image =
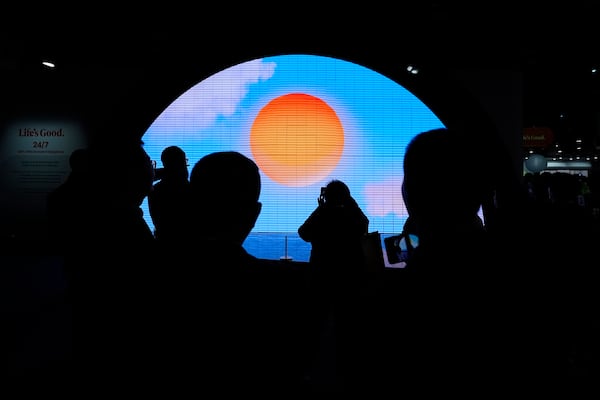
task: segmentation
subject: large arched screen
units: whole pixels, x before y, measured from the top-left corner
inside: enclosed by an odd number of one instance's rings
[[[419,131],[445,126],[421,100],[395,81],[360,65],[334,58],[310,55],[283,55],[248,61],[223,70],[196,84],[171,103],[149,127],[142,138],[149,156],[160,166],[160,153],[168,145],[179,145],[187,154],[191,169],[194,163],[206,153],[224,150],[237,150],[255,160],[261,169],[263,208],[252,234],[245,242],[246,249],[257,257],[275,259],[285,256],[297,261],[308,261],[311,246],[298,238],[297,229],[316,206],[320,188],[332,179],[340,179],[347,183],[353,195],[370,220],[369,231],[379,231],[383,238],[400,232],[407,216],[401,194],[402,162],[406,144]],[[143,205],[146,221],[153,228],[146,201]]]

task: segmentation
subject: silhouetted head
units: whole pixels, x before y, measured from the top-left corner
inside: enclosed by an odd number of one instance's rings
[[[161,159],[162,163],[165,168],[181,168],[182,166],[187,167],[187,161],[186,154],[183,149],[177,146],[168,146],[162,151],[161,155]]]
[[[99,200],[117,207],[139,207],[151,190],[154,179],[154,169],[150,158],[143,146],[142,142],[126,142],[115,144],[99,144],[90,148],[90,167],[95,184],[103,188],[98,193]]]
[[[458,131],[441,128],[423,132],[415,136],[407,146],[404,158],[404,179],[402,189],[403,198],[411,219],[419,228],[453,224],[472,220],[477,214],[486,194],[486,166],[481,155],[483,149],[478,148],[473,139]]]
[[[350,190],[347,185],[343,182],[339,180],[331,180],[326,186],[324,197],[326,204],[331,206],[344,205],[351,196]]]
[[[193,167],[190,176],[190,182],[193,199],[192,207],[195,211],[195,227],[200,231],[200,236],[209,236],[227,239],[242,243],[253,228],[262,206],[259,200],[261,188],[261,181],[259,169],[253,160],[238,152],[232,151],[224,151],[211,153],[201,158]]]
[[[164,149],[161,154],[161,161],[164,167],[163,174],[175,175],[179,175],[186,178],[188,177],[187,160],[186,154],[183,149],[177,146],[173,145],[174,146],[169,146]]]

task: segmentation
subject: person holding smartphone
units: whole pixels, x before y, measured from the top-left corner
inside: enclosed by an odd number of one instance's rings
[[[357,342],[353,339],[359,330],[358,317],[358,302],[361,286],[366,267],[361,245],[361,240],[368,231],[369,220],[351,195],[350,190],[344,182],[333,179],[322,189],[317,200],[318,205],[298,229],[298,234],[305,241],[311,243],[311,252],[309,260],[309,297],[315,318],[313,328],[315,345],[310,348],[319,349],[318,342],[324,330],[333,325],[336,363],[341,368],[340,375],[334,377],[334,385],[346,384],[350,381],[349,372],[357,369],[352,367],[356,348],[352,344]]]
[[[379,373],[392,377],[401,376],[410,381],[417,381],[422,378],[460,382],[466,377],[498,387],[514,381],[530,350],[517,351],[521,338],[516,335],[525,324],[518,323],[522,311],[514,307],[516,294],[513,277],[502,264],[506,254],[492,239],[477,211],[493,192],[492,172],[494,165],[479,150],[476,136],[455,128],[440,128],[419,133],[407,144],[403,162],[402,198],[409,215],[410,227],[405,226],[404,231],[414,233],[419,239],[418,247],[414,248],[405,268],[398,270],[397,279],[388,288],[379,303],[383,309],[382,314],[388,316],[382,323],[383,328],[378,332],[377,353],[389,361],[376,360],[387,367]],[[391,378],[387,383],[392,387],[397,386]]]

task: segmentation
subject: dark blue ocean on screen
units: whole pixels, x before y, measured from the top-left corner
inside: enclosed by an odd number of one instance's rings
[[[244,248],[251,254],[259,258],[279,260],[285,257],[293,261],[304,262],[308,262],[310,255],[311,245],[300,238],[297,233],[251,233],[244,243]],[[381,237],[383,247],[383,239],[390,234],[383,234]],[[387,258],[384,253],[384,261],[388,267]]]
[[[244,243],[244,248],[251,254],[259,258],[272,259],[280,259],[283,257],[290,257],[294,261],[308,261],[310,255],[311,245],[300,238],[297,233],[251,233]]]

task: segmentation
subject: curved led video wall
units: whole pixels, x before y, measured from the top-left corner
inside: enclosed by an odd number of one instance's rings
[[[262,171],[262,211],[252,233],[245,243],[246,250],[259,257],[273,259],[285,257],[298,261],[308,261],[311,245],[298,238],[297,229],[317,205],[320,188],[333,178],[343,180],[349,187],[353,196],[370,219],[369,231],[380,231],[382,238],[399,233],[408,215],[401,196],[402,164],[405,147],[410,139],[419,132],[445,125],[422,101],[401,85],[381,74],[357,64],[334,58],[300,54],[268,57],[245,62],[220,71],[191,87],[168,106],[153,122],[142,137],[148,154],[161,168],[160,155],[165,146],[176,145],[184,149],[190,162],[190,170],[195,162],[207,153],[224,150],[236,150],[254,159]],[[143,208],[148,225],[153,226],[145,201]]]

